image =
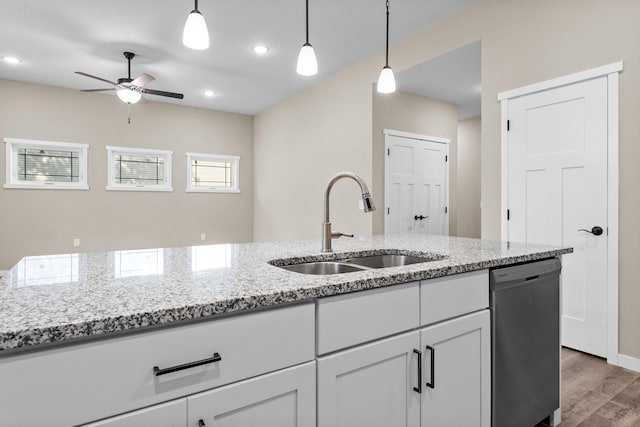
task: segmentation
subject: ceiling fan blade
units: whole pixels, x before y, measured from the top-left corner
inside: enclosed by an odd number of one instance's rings
[[[182,99],[184,98],[184,94],[161,91],[151,89],[147,89],[143,88],[141,91],[143,93],[161,96],[169,97],[173,98]]]
[[[99,77],[95,76],[82,72],[77,71],[74,73],[81,75],[98,80],[108,83],[115,86],[116,84],[116,83]]]
[[[91,92],[108,91],[112,91],[117,90],[114,88],[108,88],[104,89],[95,89],[81,90],[82,91],[87,92]]]
[[[155,77],[145,73],[143,73],[132,81],[131,82],[130,84],[136,86],[141,87],[155,80]]]

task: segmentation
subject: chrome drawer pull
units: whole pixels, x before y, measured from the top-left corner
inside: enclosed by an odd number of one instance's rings
[[[216,351],[213,355],[213,357],[183,364],[161,369],[157,366],[154,366],[153,369],[155,376],[158,376],[178,371],[195,367],[203,365],[217,362],[221,361],[221,356]]]

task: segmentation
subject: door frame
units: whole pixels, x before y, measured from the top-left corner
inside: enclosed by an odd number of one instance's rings
[[[449,157],[451,155],[450,150],[451,140],[447,138],[431,136],[420,134],[401,131],[388,129],[383,129],[384,141],[384,150],[386,154],[390,148],[388,136],[393,136],[424,141],[447,144],[447,151]],[[388,155],[384,154],[384,207],[385,211],[384,216],[384,227],[383,231],[385,234],[388,227],[388,215],[386,212],[389,207],[388,198],[390,193],[389,182],[389,166]],[[446,199],[445,203],[448,208],[445,219],[446,223],[445,227],[447,231],[447,235],[449,235],[450,217],[450,191],[449,162],[445,164],[446,172],[445,181],[446,195]]]
[[[501,105],[501,240],[508,240],[508,225],[507,218],[508,196],[508,138],[507,123],[510,100],[518,97],[535,93],[605,76],[607,77],[608,94],[607,105],[608,116],[607,207],[608,233],[607,256],[607,344],[606,351],[608,364],[619,365],[618,331],[619,327],[619,274],[618,253],[619,231],[619,74],[623,69],[623,61],[614,63],[572,74],[498,93],[497,98]]]

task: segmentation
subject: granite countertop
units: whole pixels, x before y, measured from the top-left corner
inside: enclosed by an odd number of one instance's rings
[[[572,252],[570,248],[426,235],[378,235],[349,239],[333,240],[335,254],[321,254],[319,240],[263,243],[229,244],[173,248],[135,250],[25,257],[0,280],[0,355],[44,345],[97,336],[216,315],[272,306],[453,274],[551,257]],[[324,276],[306,275],[288,271],[272,265],[268,261],[294,257],[345,258],[350,252],[390,250],[394,249],[444,255],[444,259],[420,264]]]

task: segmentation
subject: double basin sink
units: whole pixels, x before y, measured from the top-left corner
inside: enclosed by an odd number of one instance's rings
[[[427,253],[423,254],[416,254],[402,253],[399,251],[388,251],[393,253],[368,254],[359,256],[355,255],[344,259],[322,260],[311,262],[296,262],[296,259],[286,260],[276,260],[280,262],[271,262],[271,264],[292,272],[316,275],[327,275],[354,272],[359,272],[374,269],[403,266],[420,263],[430,262],[445,259],[445,255]]]

